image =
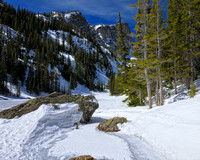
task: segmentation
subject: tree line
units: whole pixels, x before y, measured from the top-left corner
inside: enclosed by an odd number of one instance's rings
[[[118,41],[117,43],[118,47],[117,56],[120,61],[117,76],[113,76],[110,82],[111,90],[111,94],[127,94],[128,96],[129,105],[144,105],[148,100],[149,108],[152,108],[152,98],[154,95],[156,104],[159,106],[164,104],[164,88],[170,89],[174,89],[176,94],[178,93],[177,88],[178,85],[183,84],[189,89],[193,90],[194,82],[200,73],[199,63],[200,61],[200,18],[199,20],[200,12],[200,0],[170,0],[166,1],[167,5],[167,17],[164,19],[163,12],[163,4],[161,0],[137,0],[139,1],[130,7],[137,7],[138,11],[137,15],[134,18],[137,23],[135,27],[135,32],[134,36],[136,40],[133,44],[134,51],[132,53],[133,59],[131,60],[127,58],[127,50],[124,46],[124,36],[121,27],[121,18],[119,14],[118,29],[119,27],[118,36]]]

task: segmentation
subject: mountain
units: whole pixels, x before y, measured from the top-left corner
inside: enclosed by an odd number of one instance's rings
[[[91,35],[91,28],[88,22],[85,18],[86,17],[83,17],[82,13],[78,11],[64,12],[53,11],[50,13],[50,17],[53,18],[55,18],[61,21],[63,21],[70,24],[73,28],[77,28],[85,35],[89,35],[87,34]]]
[[[42,14],[37,15],[41,17],[45,20],[45,19],[49,19],[55,18],[58,20],[68,23],[74,27],[72,28],[77,28],[85,35],[89,36],[93,39],[96,39],[100,45],[101,45],[106,48],[110,51],[114,53],[116,53],[117,49],[117,47],[115,44],[117,41],[117,34],[118,30],[117,28],[117,24],[111,25],[100,24],[98,25],[90,25],[86,19],[82,14],[82,13],[78,11],[64,12],[52,11],[51,13],[46,16]],[[122,23],[123,31],[127,36],[126,37],[126,46],[131,50],[133,46],[132,44],[133,40],[128,23]]]
[[[106,25],[100,24],[102,25],[97,25],[92,27],[94,28],[96,32],[97,38],[100,37],[100,38],[106,45],[108,49],[115,53],[116,53],[117,49],[116,43],[117,41],[118,36],[117,35],[118,30],[117,28],[117,24],[113,25]],[[125,44],[129,49],[130,50],[132,49],[133,45],[132,46],[133,40],[130,34],[131,34],[130,29],[128,23],[122,23],[123,32],[126,34],[126,39]],[[102,45],[104,45],[103,43]]]
[[[26,88],[28,92],[39,94],[42,92],[47,92],[58,91],[70,93],[70,90],[76,88],[80,85],[84,85],[91,90],[98,90],[102,91],[107,84],[110,76],[117,71],[116,48],[115,43],[117,40],[117,30],[116,25],[101,25],[101,27],[91,26],[79,11],[65,12],[61,12],[53,11],[49,14],[36,14],[30,11],[23,9],[16,9],[7,3],[3,3],[0,7],[0,13],[2,13],[0,17],[0,71],[1,75],[0,84],[1,84],[0,91],[2,93],[9,93],[8,82],[12,83],[18,91],[16,94],[20,95],[20,86]],[[124,30],[127,35],[127,44],[131,49],[132,38],[129,37],[130,30],[126,22],[124,25]]]

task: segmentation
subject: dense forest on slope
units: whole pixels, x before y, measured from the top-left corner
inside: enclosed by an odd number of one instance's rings
[[[200,74],[200,17],[200,0],[170,0],[166,1],[167,7],[167,16],[164,20],[163,13],[163,1],[159,0],[137,0],[139,1],[130,7],[137,7],[138,11],[137,15],[133,18],[137,21],[134,37],[137,39],[134,43],[132,55],[134,58],[127,64],[128,61],[126,48],[124,46],[124,36],[119,24],[118,41],[118,48],[119,46],[117,58],[121,60],[121,65],[118,66],[118,70],[117,77],[111,77],[112,84],[116,84],[111,89],[111,94],[124,94],[128,95],[129,104],[134,106],[143,105],[147,102],[149,103],[149,108],[152,108],[153,99],[157,106],[164,104],[164,98],[171,96],[166,94],[167,90],[174,89],[177,95],[177,86],[183,84],[191,91],[190,96],[192,97],[195,95],[194,80],[196,80]],[[119,23],[121,23],[121,18],[119,15]]]
[[[20,86],[25,86],[30,93],[51,92],[55,91],[70,92],[70,90],[76,88],[78,83],[86,86],[91,90],[96,89],[102,91],[105,84],[97,77],[97,71],[105,72],[105,76],[109,77],[113,73],[113,69],[111,63],[115,61],[115,56],[108,51],[103,49],[98,42],[89,35],[86,35],[76,28],[64,21],[54,18],[48,21],[32,12],[25,9],[20,9],[19,6],[17,10],[9,4],[5,3],[1,0],[0,13],[0,82],[0,93],[5,94],[9,92],[7,85],[7,81],[18,87],[18,96],[20,93]],[[68,89],[64,85],[60,84],[60,78],[62,77],[69,82]]]

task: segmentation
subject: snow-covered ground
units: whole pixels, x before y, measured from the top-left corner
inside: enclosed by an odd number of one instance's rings
[[[82,113],[77,111],[77,104],[63,104],[59,106],[62,109],[55,111],[51,105],[43,105],[37,110],[21,117],[10,120],[0,119],[0,159],[5,160],[32,159],[36,160],[40,159],[44,160],[48,159],[53,160],[67,160],[71,157],[88,154],[98,159],[129,160],[200,160],[200,109],[199,104],[200,94],[193,98],[167,104],[161,107],[155,107],[150,110],[146,107],[136,107],[132,108],[123,103],[124,96],[109,96],[109,93],[93,93],[96,97],[99,103],[99,108],[94,114],[89,124],[81,125],[79,129],[75,130],[74,124],[81,117]],[[98,130],[97,125],[104,120],[116,116],[128,117],[129,122],[119,126],[122,131],[115,133],[105,133]],[[0,108],[3,100],[4,102],[4,107],[11,107],[15,103],[10,101],[12,99],[4,100],[0,99]]]

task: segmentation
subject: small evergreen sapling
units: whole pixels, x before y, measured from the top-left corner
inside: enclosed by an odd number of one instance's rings
[[[189,94],[190,98],[193,98],[196,94],[197,91],[199,91],[195,89],[195,84],[193,82],[190,87],[191,92],[190,90]]]

